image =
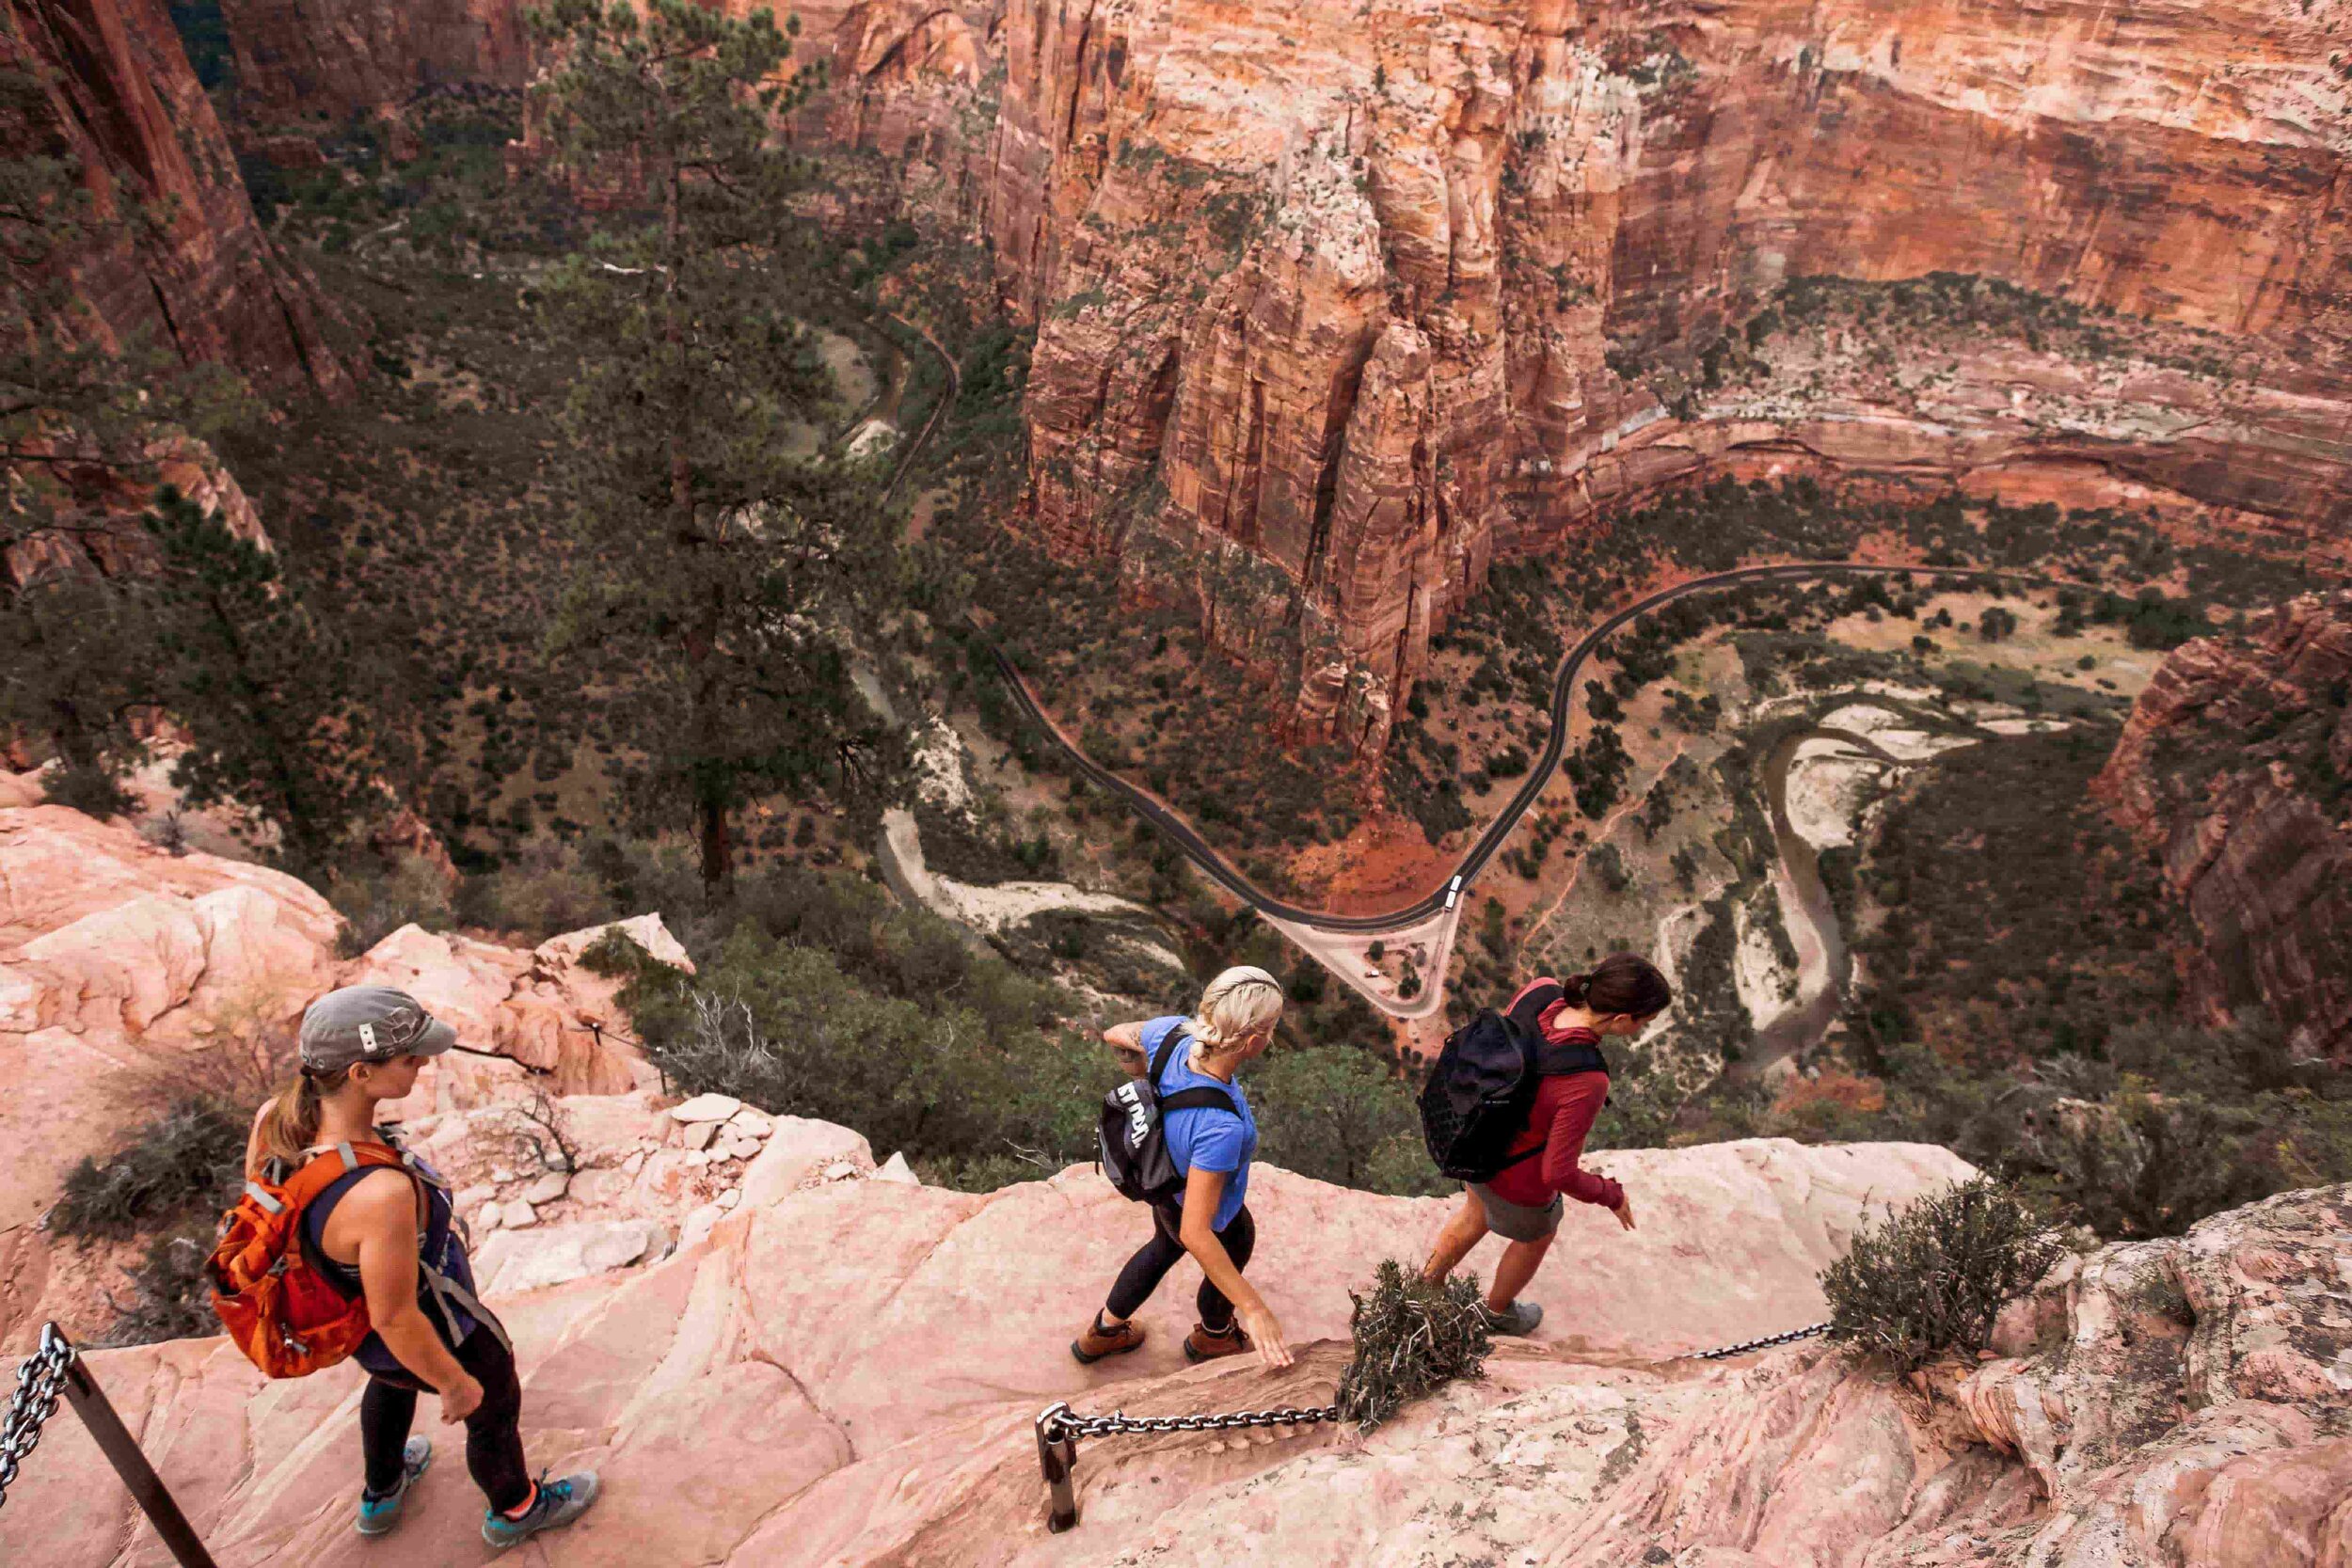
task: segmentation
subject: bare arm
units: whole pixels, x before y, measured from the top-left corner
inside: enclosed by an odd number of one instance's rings
[[[372,1326],[401,1364],[441,1395],[444,1419],[460,1420],[481,1403],[483,1389],[442,1341],[418,1303],[419,1265],[416,1236],[417,1212],[413,1183],[404,1174],[389,1170],[358,1181],[338,1206],[331,1222],[339,1227],[348,1214],[357,1234],[358,1270]]]
[[[1257,1344],[1263,1366],[1272,1369],[1289,1366],[1294,1362],[1278,1320],[1233,1262],[1212,1225],[1230,1173],[1195,1168],[1188,1173],[1179,1239],[1211,1283],[1233,1304],[1238,1320]]]
[[[1104,1031],[1102,1037],[1122,1068],[1131,1077],[1141,1078],[1148,1076],[1149,1067],[1142,1046],[1143,1022],[1132,1022],[1115,1025]]]

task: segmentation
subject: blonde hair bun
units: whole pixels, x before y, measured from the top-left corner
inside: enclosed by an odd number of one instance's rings
[[[1209,983],[1192,1018],[1191,1033],[1198,1045],[1213,1050],[1270,1028],[1280,1016],[1285,999],[1279,980],[1260,967],[1243,965],[1227,969]]]

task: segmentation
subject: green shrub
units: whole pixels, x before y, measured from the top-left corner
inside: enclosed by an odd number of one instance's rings
[[[71,808],[101,821],[135,811],[138,802],[110,771],[95,764],[51,767],[41,777],[44,802]]]
[[[1426,1157],[1413,1092],[1407,1084],[1365,1050],[1350,1044],[1292,1048],[1279,1046],[1251,1069],[1247,1084],[1261,1131],[1260,1159],[1314,1179],[1359,1189],[1411,1195],[1431,1195],[1450,1190]]]
[[[448,889],[438,869],[420,857],[402,853],[380,866],[336,876],[326,889],[328,899],[344,921],[337,941],[343,957],[358,957],[397,929],[413,923],[431,930],[446,929],[453,924],[453,913]]]
[[[175,1106],[134,1131],[108,1158],[86,1157],[66,1175],[62,1197],[50,1212],[51,1228],[69,1237],[119,1239],[148,1227],[226,1208],[241,1182],[246,1129],[234,1111],[224,1103],[196,1099]]]
[[[2001,1306],[2035,1283],[2061,1252],[2041,1219],[2010,1189],[1981,1177],[1914,1202],[1900,1213],[1857,1234],[1847,1254],[1819,1276],[1831,1307],[1830,1338],[1852,1346],[1897,1375],[1905,1374],[1949,1352],[1970,1354],[1985,1346]]]
[[[617,926],[612,926],[581,951],[580,964],[591,973],[609,977],[635,977],[649,964],[656,962],[648,952]]]
[[[510,931],[539,940],[644,911],[621,907],[612,884],[568,847],[543,843],[527,849],[515,863],[468,878],[459,888],[453,911],[462,924],[494,930]]]
[[[139,1266],[129,1274],[133,1295],[127,1305],[108,1297],[118,1315],[100,1340],[105,1346],[123,1346],[212,1335],[219,1331],[204,1264],[212,1250],[213,1233],[209,1226],[193,1222],[151,1241]]]
[[[1391,1418],[1409,1402],[1434,1392],[1455,1379],[1481,1380],[1491,1345],[1491,1325],[1482,1306],[1478,1277],[1458,1273],[1441,1285],[1426,1281],[1416,1267],[1394,1259],[1381,1261],[1369,1292],[1351,1292],[1353,1356],[1336,1395],[1341,1416],[1367,1433]]]
[[[675,971],[643,972],[625,995],[652,1057],[681,1089],[733,1094],[771,1112],[809,1116],[855,1128],[881,1150],[902,1149],[934,1180],[996,1182],[1060,1168],[1092,1151],[1095,1107],[1116,1070],[1105,1053],[1071,1036],[1050,1032],[1052,990],[1015,976],[1001,961],[977,960],[959,943],[934,944],[924,927],[907,948],[882,942],[890,923],[837,954],[770,934],[757,919],[744,919],[693,978]]]

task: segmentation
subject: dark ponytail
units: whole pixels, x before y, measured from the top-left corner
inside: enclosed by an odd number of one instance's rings
[[[1673,1001],[1673,988],[1657,967],[1642,957],[1626,951],[1608,955],[1587,974],[1566,976],[1562,982],[1567,1002],[1599,1015],[1623,1014],[1641,1019],[1664,1010]]]

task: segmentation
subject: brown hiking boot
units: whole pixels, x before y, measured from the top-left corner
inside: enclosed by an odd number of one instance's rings
[[[1183,1348],[1187,1360],[1197,1364],[1218,1358],[1246,1353],[1254,1349],[1254,1343],[1236,1321],[1221,1333],[1211,1331],[1199,1323],[1184,1340]]]
[[[1127,1354],[1139,1348],[1145,1341],[1146,1332],[1141,1325],[1131,1320],[1107,1332],[1100,1331],[1101,1319],[1098,1315],[1070,1346],[1072,1354],[1081,1365],[1089,1365],[1110,1355]]]

